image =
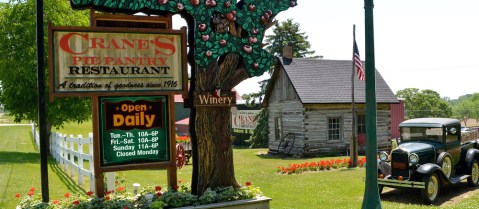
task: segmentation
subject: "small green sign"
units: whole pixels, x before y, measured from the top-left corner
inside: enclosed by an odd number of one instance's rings
[[[169,149],[169,139],[167,114],[168,112],[168,104],[166,96],[137,96],[135,97],[108,97],[100,98],[100,150],[101,166],[107,166],[133,164],[168,161],[170,160]]]

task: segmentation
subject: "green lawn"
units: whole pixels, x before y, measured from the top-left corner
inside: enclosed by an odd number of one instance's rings
[[[260,187],[264,195],[272,198],[271,208],[275,209],[290,208],[300,209],[323,208],[361,208],[364,191],[365,168],[346,169],[290,175],[276,174],[276,167],[290,164],[321,160],[325,158],[292,159],[271,158],[260,153],[267,153],[267,149],[234,149],[234,155],[236,179],[241,185],[248,181],[254,185]],[[19,201],[13,196],[17,193],[25,195],[30,187],[40,189],[39,154],[32,146],[29,127],[0,127],[1,134],[0,139],[0,208],[13,208]],[[479,196],[479,190],[471,189],[464,185],[442,188],[438,206],[426,206],[420,205],[420,192],[413,190],[405,190],[385,189],[382,204],[383,208],[403,208],[407,209],[426,208],[478,208]],[[134,183],[166,186],[166,172],[154,170],[135,170],[116,173],[125,181],[123,184],[130,192]],[[58,167],[51,163],[49,167],[50,195],[52,200],[68,191],[72,193],[82,192],[86,190],[78,186],[63,173]],[[189,184],[191,176],[191,165],[188,165],[178,171],[178,178]],[[85,125],[74,125],[75,131],[69,129],[59,130],[63,133],[86,134],[90,131],[81,127]],[[84,126],[91,128],[91,124]]]

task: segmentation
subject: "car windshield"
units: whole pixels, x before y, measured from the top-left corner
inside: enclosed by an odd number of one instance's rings
[[[443,131],[442,133],[442,128],[434,128],[414,127],[402,127],[401,130],[401,138],[403,141],[416,140],[429,140],[438,142],[442,142],[442,137]]]

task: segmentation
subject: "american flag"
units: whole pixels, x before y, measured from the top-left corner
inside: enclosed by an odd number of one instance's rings
[[[357,70],[358,79],[361,80],[365,80],[365,75],[364,70],[362,66],[362,62],[360,58],[359,51],[355,39],[354,42],[354,64]]]

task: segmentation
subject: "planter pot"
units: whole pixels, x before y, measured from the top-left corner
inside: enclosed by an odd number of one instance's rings
[[[203,209],[216,208],[237,209],[269,209],[269,203],[271,200],[271,198],[265,197],[257,197],[257,198],[246,200],[241,200],[233,201],[218,203],[204,205],[194,206],[190,206],[178,208],[176,209]]]

